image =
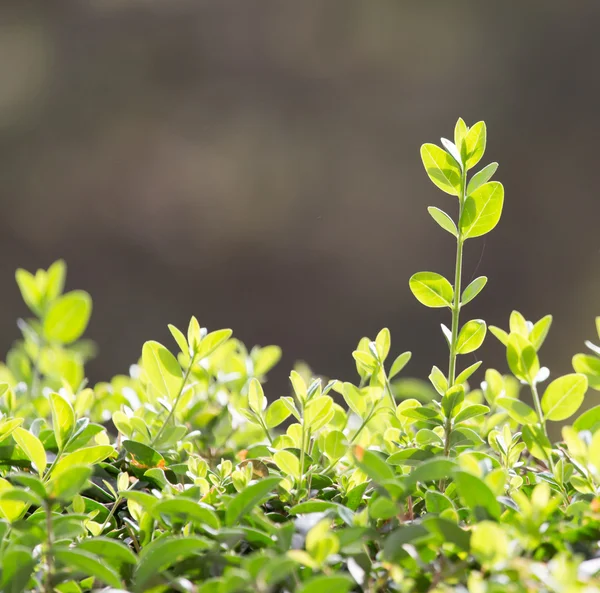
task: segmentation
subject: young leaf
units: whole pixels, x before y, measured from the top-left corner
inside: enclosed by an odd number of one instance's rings
[[[88,324],[92,309],[92,301],[89,294],[81,290],[77,290],[68,293],[55,300],[50,306],[44,318],[43,327],[43,332],[46,339],[51,342],[55,341],[65,344],[70,344],[79,338],[84,332]]]
[[[92,473],[92,468],[85,465],[73,465],[59,472],[51,471],[51,478],[46,487],[51,498],[56,500],[69,501],[73,499],[85,486]]]
[[[466,169],[470,169],[476,165],[480,160],[485,152],[487,132],[485,122],[481,121],[473,125],[469,130],[464,141],[466,152]]]
[[[465,289],[462,294],[461,299],[461,305],[464,305],[473,300],[483,289],[487,283],[488,279],[484,276],[481,276],[474,279]]]
[[[565,420],[573,415],[579,408],[583,402],[588,383],[586,376],[582,374],[569,374],[558,378],[551,383],[546,389],[541,401],[542,409],[546,418],[550,420],[557,421]]]
[[[282,479],[278,477],[267,477],[239,492],[228,505],[226,511],[226,524],[229,526],[233,525],[247,513],[251,509],[256,506],[273,491]]]
[[[487,406],[479,404],[474,404],[462,408],[455,418],[455,423],[457,424],[466,421],[475,417],[487,414],[491,409]]]
[[[288,476],[300,479],[300,462],[297,456],[290,452],[285,450],[276,452],[273,456],[273,460],[282,472]]]
[[[197,354],[198,359],[202,359],[212,354],[215,350],[229,339],[233,333],[231,329],[221,329],[207,334],[201,341],[198,347]]]
[[[511,418],[517,422],[524,425],[537,423],[539,420],[534,410],[527,404],[517,399],[503,396],[495,398],[495,403],[505,409]]]
[[[59,547],[53,551],[54,557],[65,567],[88,576],[92,576],[110,586],[120,589],[122,584],[118,573],[113,569],[98,560],[90,553],[80,549],[68,548]]]
[[[489,181],[496,171],[498,167],[498,163],[494,162],[488,165],[482,169],[477,173],[473,175],[467,186],[467,195],[469,195],[477,189]]]
[[[43,296],[37,285],[34,275],[23,269],[18,269],[16,272],[16,280],[23,299],[27,306],[37,315],[41,315],[41,302]]]
[[[410,278],[409,285],[412,292],[417,300],[424,305],[431,308],[450,307],[453,297],[453,289],[449,281],[439,274],[432,272],[420,272],[415,274]]]
[[[166,348],[156,341],[149,341],[144,344],[142,351],[142,363],[147,375],[149,381],[160,395],[169,399],[174,399],[179,392],[182,386],[183,375],[182,370],[176,358]]]
[[[482,362],[478,361],[468,367],[459,374],[456,378],[455,383],[458,384],[462,384],[466,382],[472,375],[481,366]]]
[[[461,172],[459,167],[454,158],[441,148],[433,144],[424,144],[421,148],[421,158],[426,171],[429,177],[434,184],[443,191],[451,195],[458,196],[461,189]]]
[[[463,168],[462,158],[455,144],[449,140],[445,138],[441,138],[441,142],[444,147],[448,153],[452,156],[461,169]]]
[[[207,539],[197,536],[176,537],[168,536],[154,540],[142,550],[134,575],[134,592],[141,593],[149,588],[145,586],[151,578],[165,571],[168,567],[184,560],[185,559],[211,548],[213,544]]]
[[[509,334],[505,331],[495,326],[489,326],[489,327],[490,332],[505,346],[509,345],[508,344]]]
[[[458,150],[461,151],[464,140],[468,132],[468,129],[464,120],[459,117],[455,125],[454,132],[454,143]]]
[[[504,198],[504,189],[501,183],[497,182],[489,182],[480,187],[468,196],[464,204],[459,223],[460,228],[464,239],[468,239],[478,237],[489,233],[497,224],[501,216]]]
[[[520,335],[514,333],[509,336],[507,348],[507,359],[510,369],[517,378],[530,384],[533,382],[540,369],[539,361],[535,349],[527,339]]]
[[[311,578],[302,586],[298,589],[298,593],[346,593],[352,589],[354,585],[354,581],[350,577],[343,574],[328,576],[322,575]]]
[[[448,383],[446,377],[438,367],[434,365],[429,376],[429,379],[433,386],[440,395],[444,395],[448,388]]]
[[[268,428],[274,428],[278,426],[290,416],[291,412],[288,405],[282,398],[272,403],[267,409],[265,415],[265,423]]]
[[[14,439],[25,454],[34,465],[40,476],[42,476],[47,464],[46,452],[42,443],[35,435],[21,427],[17,427],[12,433]]]
[[[551,443],[539,425],[535,424],[530,424],[522,426],[522,437],[527,449],[532,456],[543,461],[548,461],[551,456]]]
[[[65,470],[66,468],[77,465],[93,465],[102,461],[114,453],[115,453],[115,449],[109,445],[93,445],[95,446],[85,447],[63,456],[55,465],[51,473],[59,473]]]
[[[72,434],[75,423],[75,415],[71,404],[62,396],[57,393],[51,393],[49,397],[52,417],[52,421],[55,437],[58,446],[61,450]]]
[[[158,501],[152,508],[152,514],[159,520],[161,515],[167,515],[172,516],[184,523],[191,522],[216,530],[220,529],[221,525],[216,513],[206,505],[184,497],[176,497],[178,498],[165,499]]]
[[[482,320],[471,320],[466,323],[461,330],[458,337],[456,350],[457,354],[465,354],[473,352],[479,348],[485,339],[486,331],[486,323]]]
[[[428,207],[428,211],[431,216],[434,220],[440,227],[456,237],[458,236],[458,230],[455,223],[449,215],[440,209],[435,207]]]
[[[478,517],[479,509],[483,509],[489,516],[495,519],[499,518],[501,511],[501,507],[495,496],[489,486],[482,480],[476,476],[464,471],[457,471],[454,475],[454,481],[462,499],[476,517]]]
[[[456,414],[464,400],[465,392],[463,385],[453,385],[444,395],[441,403],[445,416],[448,418]]]
[[[266,399],[261,383],[254,377],[249,384],[248,400],[248,404],[251,410],[261,416],[266,404]]]
[[[394,378],[397,374],[401,372],[408,362],[411,360],[412,353],[408,351],[401,354],[396,358],[391,367],[388,376],[390,380]]]
[[[544,342],[547,335],[550,329],[553,319],[551,315],[546,315],[535,324],[529,334],[529,339],[536,350],[539,351]]]

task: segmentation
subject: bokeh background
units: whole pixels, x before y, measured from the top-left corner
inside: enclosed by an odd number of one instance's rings
[[[414,351],[408,374],[425,378],[433,363],[445,368],[448,353],[438,324],[448,321],[448,312],[421,307],[410,294],[407,280],[414,271],[433,270],[452,276],[454,257],[453,239],[432,222],[425,208],[433,204],[455,213],[454,199],[438,191],[428,180],[419,159],[419,144],[451,136],[456,117],[488,123],[488,150],[483,162],[499,161],[498,179],[506,185],[506,205],[500,226],[485,239],[467,243],[465,281],[482,273],[491,279],[483,294],[463,313],[506,328],[510,311],[516,307],[532,320],[550,312],[556,317],[541,359],[557,373],[570,371],[570,359],[594,333],[594,316],[600,313],[598,139],[600,132],[600,1],[413,2],[348,0],[221,0],[76,0],[0,3],[0,349],[4,353],[19,334],[14,319],[27,314],[14,282],[14,269],[45,267],[61,256],[69,263],[68,288],[84,288],[95,298],[89,334],[99,344],[99,357],[88,367],[92,382],[126,370],[139,355],[143,341],[152,338],[171,344],[167,323],[185,326],[192,313],[208,328],[230,327],[246,344],[280,344],[285,354],[267,389],[273,397],[286,389],[286,376],[296,360],[304,360],[320,373],[347,380],[356,377],[351,352],[362,335],[374,336],[383,325],[391,328],[393,352]],[[479,353],[488,366],[506,369],[502,347],[490,336]]]

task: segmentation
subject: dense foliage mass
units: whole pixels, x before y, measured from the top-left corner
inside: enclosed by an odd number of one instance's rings
[[[226,329],[208,332],[192,317],[186,332],[170,325],[177,353],[154,341],[144,344],[139,362],[125,375],[89,388],[83,368],[94,347],[82,338],[91,313],[91,298],[83,291],[63,292],[66,269],[62,261],[34,274],[19,269],[15,278],[33,318],[18,322],[22,335],[0,369],[0,586],[6,592],[78,593],[84,591],[243,593],[445,592],[489,593],[543,591],[558,593],[600,593],[600,497],[600,405],[587,410],[562,429],[562,442],[551,443],[546,424],[571,420],[582,404],[589,385],[600,391],[600,347],[587,343],[593,354],[573,357],[574,373],[551,379],[549,370],[540,365],[538,354],[552,323],[549,315],[532,324],[516,311],[510,315],[509,330],[489,328],[506,349],[509,376],[489,368],[479,390],[467,385],[481,362],[460,369],[461,356],[478,351],[488,331],[484,320],[460,321],[462,310],[487,285],[481,276],[461,289],[463,250],[469,241],[492,231],[501,217],[504,187],[491,179],[498,166],[494,162],[468,178],[486,150],[486,127],[482,121],[469,128],[459,119],[453,140],[421,147],[424,166],[433,184],[457,199],[457,220],[435,207],[428,209],[433,219],[456,240],[455,283],[434,272],[419,272],[410,279],[410,288],[421,304],[450,310],[450,327],[441,326],[450,351],[447,372],[434,365],[429,378],[431,386],[397,379],[410,358],[409,351],[391,358],[390,332],[384,328],[374,339],[362,338],[353,354],[358,375],[355,381],[323,380],[301,366],[290,373],[291,394],[267,400],[261,384],[281,355],[276,345],[248,350]],[[534,406],[518,398],[522,387]]]

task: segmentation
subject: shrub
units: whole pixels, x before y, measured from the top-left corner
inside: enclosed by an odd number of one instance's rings
[[[552,323],[550,315],[532,324],[516,311],[510,315],[509,330],[489,328],[505,348],[510,376],[489,368],[480,389],[467,385],[482,362],[459,368],[460,356],[478,351],[488,330],[481,318],[461,323],[461,312],[487,284],[483,276],[461,287],[463,249],[497,225],[503,207],[504,187],[492,179],[498,164],[489,164],[468,178],[486,150],[486,125],[481,121],[470,128],[459,118],[452,141],[424,145],[420,151],[427,174],[438,188],[457,199],[458,215],[455,220],[437,207],[428,208],[433,220],[456,239],[456,265],[454,283],[434,272],[419,272],[410,279],[410,290],[423,305],[450,310],[450,327],[441,326],[449,349],[448,369],[433,368],[429,377],[433,390],[417,389],[420,399],[408,397],[398,376],[410,359],[409,351],[391,358],[390,332],[384,328],[374,339],[362,338],[353,354],[359,379],[354,382],[313,378],[304,367],[290,372],[292,394],[267,401],[261,384],[281,355],[277,346],[247,349],[226,329],[208,332],[193,316],[185,333],[169,325],[178,353],[154,341],[147,342],[130,373],[89,388],[83,366],[93,353],[93,344],[81,339],[91,314],[91,299],[84,291],[63,292],[66,269],[63,261],[32,274],[20,269],[15,278],[33,318],[19,321],[21,336],[0,368],[0,482],[1,588],[5,592],[172,591],[207,593],[454,591],[477,593],[545,591],[567,593],[600,591],[598,544],[600,532],[600,405],[587,410],[562,431],[562,442],[551,443],[546,423],[570,420],[582,405],[588,385],[600,390],[600,347],[587,343],[594,355],[577,354],[573,359],[574,373],[553,379],[542,391],[550,372],[540,365],[538,354]],[[518,397],[522,386],[530,395],[533,407]]]

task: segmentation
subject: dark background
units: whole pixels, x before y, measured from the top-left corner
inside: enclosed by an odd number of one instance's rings
[[[355,377],[351,352],[362,335],[374,336],[383,325],[391,328],[393,354],[413,350],[410,375],[426,377],[433,363],[446,369],[448,353],[438,324],[449,321],[448,311],[424,309],[411,295],[407,283],[411,273],[429,269],[453,277],[454,240],[431,220],[425,208],[433,204],[455,213],[455,199],[434,188],[420,164],[419,144],[450,136],[457,117],[488,123],[488,150],[483,162],[499,161],[497,177],[507,188],[501,225],[485,239],[467,242],[465,280],[483,273],[491,278],[483,294],[464,310],[463,319],[478,317],[506,328],[513,307],[534,320],[551,311],[556,320],[541,357],[555,374],[570,371],[570,357],[595,336],[594,316],[600,313],[599,237],[600,1],[417,2],[346,0],[299,1],[95,0],[0,3],[0,273],[1,283],[0,348],[4,353],[18,334],[14,319],[27,313],[13,279],[17,266],[33,270],[63,256],[69,265],[68,288],[84,288],[94,297],[94,315],[88,334],[99,343],[99,356],[88,368],[93,382],[127,370],[148,338],[172,345],[166,323],[185,327],[192,313],[211,329],[230,327],[247,345],[278,343],[285,351],[268,390],[285,391],[289,368],[300,358],[321,373],[348,380]],[[502,347],[490,336],[479,353],[487,365],[506,369]],[[475,360],[465,356],[461,368]]]

